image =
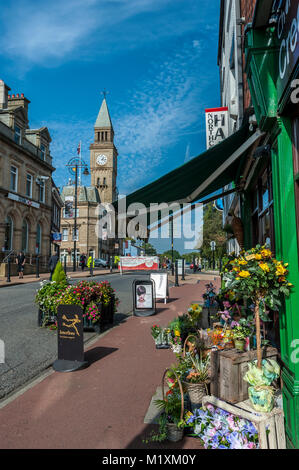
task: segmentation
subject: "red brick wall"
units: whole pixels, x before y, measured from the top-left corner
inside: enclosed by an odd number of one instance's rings
[[[256,3],[257,0],[240,0],[241,17],[245,17],[246,23],[246,24],[251,22],[253,18],[254,11]],[[243,53],[243,80],[244,86],[243,90],[244,110],[245,110],[250,106],[251,102],[251,97],[248,85],[247,78],[246,74],[244,73],[245,65],[245,56]],[[242,37],[244,38],[243,33],[244,35],[244,25],[242,28]]]

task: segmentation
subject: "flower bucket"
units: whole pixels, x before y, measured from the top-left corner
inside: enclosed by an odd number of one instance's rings
[[[172,442],[177,442],[183,439],[184,431],[184,429],[178,428],[176,424],[171,423],[167,423],[166,425],[167,431],[167,439]]]
[[[264,385],[266,386],[260,386],[256,387],[250,386],[248,389],[249,398],[254,409],[260,412],[269,413],[273,410],[274,406],[275,397],[274,395],[274,391],[273,387]]]
[[[235,339],[234,342],[235,348],[240,351],[244,351],[245,347],[245,341],[243,340],[239,340]]]
[[[155,338],[154,339],[156,345],[156,349],[166,349],[170,348],[170,344],[169,340],[170,338],[169,333],[166,338],[163,331],[157,336],[159,337]]]

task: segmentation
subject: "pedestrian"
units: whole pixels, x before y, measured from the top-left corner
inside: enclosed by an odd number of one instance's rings
[[[58,261],[58,257],[57,253],[54,253],[50,258],[48,263],[50,270],[50,281],[52,281],[52,276],[53,274]]]
[[[87,267],[90,268],[92,264],[93,269],[95,266],[95,262],[93,256],[90,255],[87,261]]]
[[[84,253],[80,255],[80,263],[79,263],[81,267],[81,269],[83,272],[86,265],[86,256]]]
[[[23,275],[25,262],[25,256],[21,250],[16,258],[17,268],[17,270],[19,275],[19,279],[23,279]]]

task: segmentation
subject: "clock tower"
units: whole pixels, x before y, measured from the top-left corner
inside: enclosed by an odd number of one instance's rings
[[[101,202],[106,202],[111,203],[117,199],[116,179],[117,177],[117,157],[118,153],[114,143],[114,132],[109,112],[106,101],[105,92],[104,93],[104,98],[94,126],[94,141],[90,146],[90,159],[91,181],[91,185],[98,188],[100,196]]]

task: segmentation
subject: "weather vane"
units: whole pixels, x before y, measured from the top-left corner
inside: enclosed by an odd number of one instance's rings
[[[100,93],[103,94],[104,98],[106,98],[106,95],[110,92],[105,89]]]

